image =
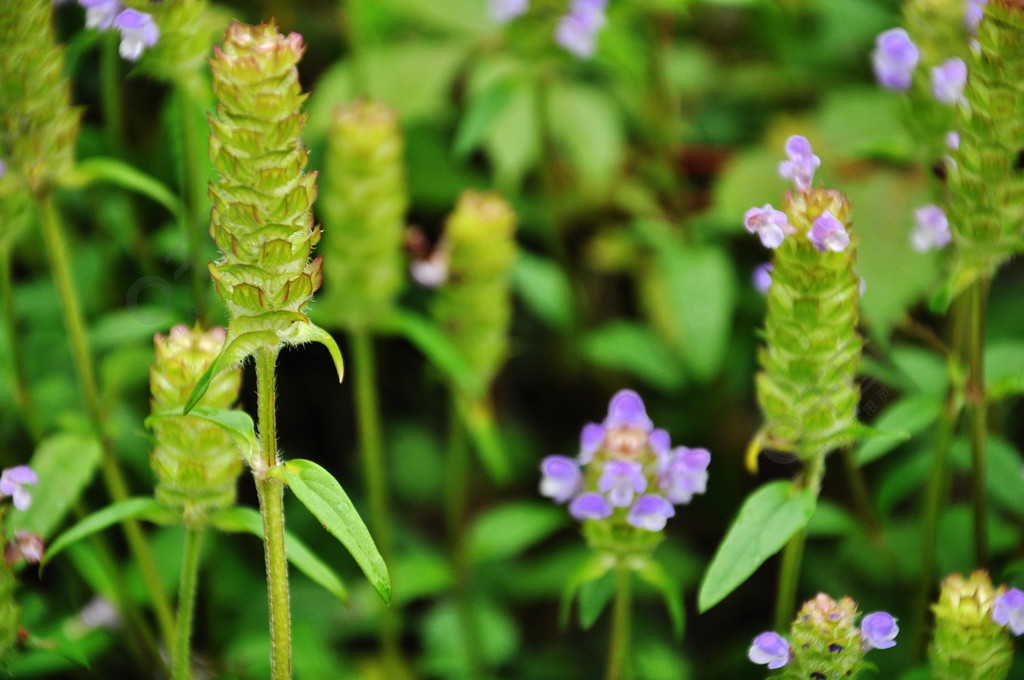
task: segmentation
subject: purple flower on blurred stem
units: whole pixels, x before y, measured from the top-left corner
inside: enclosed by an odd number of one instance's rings
[[[960,134],[956,131],[949,131],[946,135],[946,142],[948,147],[952,150],[958,150],[960,145]]]
[[[707,470],[711,457],[709,451],[700,448],[692,449],[680,446],[673,450],[673,456],[659,476],[659,486],[673,504],[685,504],[690,502],[694,494],[701,494],[705,492],[708,476]]]
[[[556,29],[556,41],[565,49],[581,58],[588,58],[593,55],[596,48],[596,35],[606,22],[605,12],[606,0],[573,0],[569,13],[561,18]]]
[[[126,9],[118,15],[114,21],[114,26],[121,32],[121,40],[119,51],[122,57],[130,61],[138,61],[145,49],[155,46],[159,38],[159,30],[151,15],[131,9]]]
[[[608,499],[613,506],[620,507],[629,506],[633,500],[634,493],[643,493],[647,487],[647,481],[643,474],[642,467],[639,462],[619,461],[610,461],[604,465],[603,472],[598,484],[598,489],[608,495]]]
[[[832,251],[841,252],[849,246],[850,239],[842,223],[828,211],[824,211],[814,222],[808,236],[815,248],[822,252]]]
[[[918,49],[904,29],[900,28],[894,28],[877,35],[875,49],[872,53],[872,63],[877,80],[884,88],[901,91],[911,88],[912,74],[918,63],[920,54]]]
[[[1024,633],[1024,592],[1016,588],[1011,588],[996,599],[991,615],[993,620],[1001,626],[1008,626],[1014,634],[1018,636]]]
[[[115,19],[125,8],[119,0],[78,0],[79,5],[83,7],[86,11],[86,27],[90,28],[94,28],[101,31],[107,30],[113,27]]]
[[[489,0],[489,8],[492,19],[498,23],[506,23],[525,13],[528,9],[529,4],[528,0]]]
[[[600,448],[603,443],[605,435],[604,427],[595,423],[589,423],[583,427],[580,436],[580,451],[578,459],[581,464],[587,464],[592,460],[594,455]]]
[[[748,659],[757,664],[767,664],[768,669],[778,669],[790,662],[791,652],[790,645],[784,638],[773,632],[765,632],[756,637],[748,652]]]
[[[571,515],[578,520],[603,520],[610,516],[613,512],[613,508],[602,494],[592,492],[579,495],[569,504],[568,508]]]
[[[23,485],[28,484],[38,484],[37,474],[26,464],[4,469],[0,475],[0,497],[13,497],[14,506],[19,510],[26,510],[31,505],[31,496]]]
[[[953,57],[932,68],[931,73],[932,93],[938,101],[948,104],[955,104],[963,99],[963,91],[967,81],[967,65],[960,57]]]
[[[863,616],[860,626],[860,632],[863,650],[868,651],[872,649],[887,649],[896,645],[895,639],[899,631],[896,619],[886,612],[879,611]]]
[[[767,295],[769,289],[771,285],[772,281],[771,275],[773,271],[773,265],[770,263],[763,263],[754,268],[751,276],[753,285],[758,292],[762,295]]]
[[[667,523],[667,519],[675,515],[675,510],[669,502],[659,495],[649,494],[639,497],[630,509],[626,519],[628,523],[635,527],[649,531],[661,531]]]
[[[984,16],[984,6],[988,4],[988,0],[968,0],[965,15],[965,22],[968,32],[973,35],[977,33],[979,25]]]
[[[540,485],[540,491],[541,495],[552,499],[559,503],[564,503],[574,496],[581,486],[582,477],[579,465],[574,459],[558,455],[551,455],[543,459],[541,463],[541,470],[543,475]]]
[[[932,203],[915,209],[916,227],[911,236],[912,247],[918,252],[924,252],[931,249],[938,249],[943,247],[951,241],[951,234],[948,220],[942,208]]]
[[[787,234],[795,233],[795,229],[788,223],[788,219],[784,212],[774,209],[769,203],[760,208],[751,208],[744,214],[744,225],[748,232],[757,234],[765,247],[773,249],[779,247]]]
[[[814,154],[809,141],[803,136],[794,135],[788,138],[785,146],[785,150],[789,160],[781,162],[777,168],[782,178],[792,180],[799,191],[805,192],[810,189],[815,171],[820,165],[820,158]]]

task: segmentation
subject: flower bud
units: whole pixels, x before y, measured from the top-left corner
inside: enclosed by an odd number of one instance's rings
[[[929,652],[929,659],[934,680],[1005,680],[1013,661],[1013,650],[1009,632],[992,618],[997,599],[1006,591],[1004,587],[994,588],[987,571],[977,570],[966,579],[960,574],[954,574],[945,579],[942,585],[938,602],[931,607],[936,617],[934,636]]]

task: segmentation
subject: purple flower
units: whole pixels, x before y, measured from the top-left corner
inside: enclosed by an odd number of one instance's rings
[[[601,492],[606,493],[611,504],[616,507],[626,507],[632,504],[634,493],[643,493],[647,487],[647,482],[640,463],[627,461],[609,461],[605,465],[597,487]]]
[[[529,0],[489,0],[489,9],[492,19],[498,23],[506,23],[525,13],[528,9],[529,5]]]
[[[86,11],[86,27],[90,28],[94,28],[101,31],[107,30],[113,27],[116,18],[125,8],[119,0],[78,0],[79,5],[83,7]]]
[[[931,73],[932,92],[937,100],[946,104],[955,104],[961,101],[963,97],[963,91],[967,81],[967,65],[960,57],[953,57],[932,68]]]
[[[912,41],[906,31],[900,27],[885,31],[877,36],[875,49],[872,53],[872,62],[877,80],[883,87],[894,90],[904,91],[910,88],[912,79],[912,74],[918,63],[920,55],[918,48]]]
[[[31,505],[31,497],[28,491],[24,488],[25,484],[38,484],[37,474],[26,464],[4,469],[0,475],[0,497],[13,497],[14,506],[19,510],[26,510]]]
[[[44,540],[39,536],[20,529],[15,531],[14,540],[5,547],[4,554],[5,561],[9,564],[14,564],[21,560],[31,564],[38,564],[42,559],[45,548]]]
[[[651,448],[660,461],[670,453],[671,445],[670,434],[665,430],[660,428],[651,431],[648,437],[648,443]]]
[[[569,457],[557,455],[551,455],[543,459],[541,463],[542,479],[540,483],[540,492],[542,496],[548,497],[559,503],[564,503],[574,496],[579,490],[582,482],[582,475],[577,461]]]
[[[988,5],[988,0],[968,0],[965,12],[965,22],[968,32],[973,35],[977,34],[979,25],[984,16],[984,6]]]
[[[805,137],[795,135],[788,138],[785,146],[785,150],[789,160],[781,162],[777,168],[782,178],[792,180],[799,191],[805,192],[810,189],[815,171],[820,165],[820,158],[814,154],[811,145]]]
[[[121,40],[119,51],[122,57],[130,61],[137,61],[146,49],[155,46],[159,38],[159,30],[151,15],[132,9],[126,9],[118,15],[112,24],[121,32]]]
[[[899,631],[896,619],[887,612],[879,611],[864,616],[860,625],[860,633],[863,651],[868,651],[872,649],[887,649],[896,645],[895,639]]]
[[[596,35],[606,22],[605,12],[606,0],[573,0],[569,13],[563,16],[556,27],[556,41],[565,49],[581,58],[590,58],[596,49]]]
[[[765,247],[773,249],[779,247],[787,234],[795,233],[795,229],[788,223],[788,219],[784,212],[774,209],[769,203],[760,208],[751,208],[744,214],[744,225],[748,232],[757,234]]]
[[[752,282],[755,289],[762,295],[767,295],[772,282],[773,265],[770,263],[763,263],[754,268],[751,275]]]
[[[814,222],[808,236],[815,248],[822,252],[832,251],[841,252],[849,246],[850,239],[842,223],[828,211],[824,211]]]
[[[748,659],[757,664],[767,664],[768,669],[777,669],[782,667],[790,661],[791,655],[790,643],[774,632],[765,632],[756,637],[748,652]]]
[[[1011,588],[996,599],[991,615],[993,620],[1002,626],[1008,626],[1014,634],[1018,636],[1024,633],[1024,592],[1016,588]]]
[[[647,415],[645,405],[639,394],[632,390],[621,390],[614,395],[609,404],[609,410],[603,424],[606,429],[625,427],[638,428],[648,432],[653,429],[653,422]]]
[[[571,515],[578,520],[602,520],[607,518],[612,514],[613,509],[606,498],[601,494],[593,492],[588,492],[578,496],[569,504],[568,508]]]
[[[951,241],[951,234],[948,220],[942,208],[932,203],[915,209],[915,216],[916,226],[911,236],[912,247],[918,252],[925,252],[931,249],[940,249]]]
[[[601,447],[604,441],[605,435],[605,430],[603,426],[595,423],[589,423],[583,427],[580,436],[580,451],[578,459],[581,464],[587,464],[592,460],[594,455]]]
[[[946,135],[946,142],[948,147],[952,150],[958,150],[960,145],[960,134],[956,131],[949,131]]]
[[[630,509],[626,519],[628,523],[637,528],[653,532],[663,530],[668,519],[676,514],[672,505],[660,495],[648,494],[639,497]]]
[[[680,446],[674,449],[672,457],[659,476],[659,486],[673,504],[685,504],[690,502],[694,494],[701,494],[705,492],[708,476],[707,468],[710,462],[710,453],[705,449],[700,448],[692,449]]]

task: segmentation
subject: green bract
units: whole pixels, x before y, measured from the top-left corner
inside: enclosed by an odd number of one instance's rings
[[[317,309],[318,318],[329,324],[358,329],[376,326],[389,314],[404,279],[402,240],[408,203],[403,164],[403,140],[396,115],[387,105],[378,102],[359,101],[336,110],[332,120],[325,170],[326,192],[320,203],[325,227],[324,251],[325,255],[324,274],[326,285]]]
[[[151,462],[158,479],[156,495],[161,502],[180,511],[187,524],[201,524],[210,513],[233,505],[236,494],[236,481],[241,469],[242,458],[236,440],[222,427],[193,415],[153,418],[152,424],[156,440]],[[184,406],[195,383],[209,367],[223,346],[225,334],[219,327],[206,332],[176,325],[167,336],[155,336],[155,360],[149,372],[153,414],[162,414]],[[241,382],[241,370],[222,371],[215,377],[200,404],[219,409],[230,409],[237,400]]]
[[[64,49],[56,43],[51,22],[52,0],[4,0],[0,18],[0,102],[0,159],[8,165],[8,170],[20,174],[36,194],[54,183],[69,170],[73,162],[73,144],[78,132],[79,112],[71,107],[69,85],[64,73]]]
[[[756,380],[757,397],[766,421],[761,433],[761,444],[773,449],[795,453],[806,461],[854,441],[859,424],[855,416],[860,392],[855,380],[860,361],[863,341],[857,331],[860,277],[853,270],[856,254],[855,242],[841,252],[819,252],[806,235],[815,220],[828,210],[850,232],[850,204],[840,192],[814,188],[807,192],[788,192],[783,209],[797,233],[786,238],[774,252],[772,282],[767,295],[767,312],[764,334],[765,344],[758,353],[761,369]]]
[[[1002,680],[1006,678],[1013,661],[1013,647],[1008,631],[993,620],[991,615],[996,599],[1005,588],[994,588],[988,574],[980,569],[965,579],[961,574],[953,574],[943,582],[939,600],[933,607],[936,619],[933,641],[929,651],[929,659],[934,680]]]

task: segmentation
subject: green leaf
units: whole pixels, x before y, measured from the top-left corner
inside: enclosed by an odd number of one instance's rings
[[[457,401],[458,412],[478,456],[494,482],[500,485],[508,481],[510,474],[510,466],[503,441],[494,419],[492,409],[485,399],[468,400],[460,397]]]
[[[218,426],[239,440],[246,453],[245,458],[248,459],[258,448],[254,422],[247,413],[239,409],[219,409],[202,405],[198,405],[188,412],[188,416],[202,419]],[[157,414],[152,414],[144,420],[145,427],[151,427],[156,419],[172,417],[184,417],[184,407]]]
[[[1019,451],[1012,443],[1000,437],[989,435],[986,442],[986,486],[994,502],[1020,518],[1024,518],[1024,480],[1020,474],[1024,462]],[[957,468],[966,471],[973,469],[970,441],[959,437],[951,446],[950,456]]]
[[[271,347],[279,345],[280,341],[276,333],[269,331],[252,331],[228,340],[224,347],[198,381],[185,406],[183,413],[188,414],[198,403],[206,392],[213,378],[222,371],[232,367],[243,361],[261,347]]]
[[[943,404],[933,396],[926,394],[913,394],[901,399],[888,408],[874,421],[873,426],[878,432],[878,436],[868,439],[859,445],[855,452],[855,459],[858,465],[865,465],[882,457],[910,438],[923,432],[937,421],[943,409]]]
[[[329,332],[311,323],[302,326],[296,338],[297,343],[312,342],[317,342],[327,348],[331,356],[335,366],[339,382],[343,382],[344,372],[344,362],[339,348],[336,342]]]
[[[579,174],[582,186],[592,194],[604,193],[618,176],[626,151],[624,124],[621,112],[610,92],[605,88],[582,84],[578,81],[561,80],[553,82],[548,93],[548,111],[552,135],[565,151],[571,166]]]
[[[468,539],[468,550],[472,561],[500,560],[515,557],[546,538],[568,524],[568,516],[563,507],[536,501],[520,501],[489,510],[479,517],[470,529]]]
[[[502,78],[490,83],[488,87],[471,98],[469,105],[458,126],[453,145],[455,156],[464,157],[476,149],[485,137],[490,127],[508,105],[517,86],[516,81],[510,78]]]
[[[991,343],[986,347],[984,357],[984,372],[986,383],[987,397],[994,402],[1010,396],[1024,394],[1024,356],[1019,341],[997,341]]]
[[[569,330],[575,323],[575,311],[571,283],[562,268],[554,261],[521,250],[517,259],[513,273],[513,284],[520,297],[529,309],[552,328],[563,331]]]
[[[30,463],[39,480],[38,485],[29,487],[32,498],[32,504],[24,511],[12,509],[5,523],[8,533],[19,528],[47,539],[61,522],[93,478],[102,456],[101,442],[95,437],[82,434],[62,433],[44,440],[37,448]]]
[[[127,499],[101,509],[83,519],[59,536],[48,546],[42,563],[46,564],[67,547],[85,538],[116,524],[132,519],[144,519],[157,523],[166,524],[178,521],[180,517],[151,497],[136,497]]]
[[[404,310],[396,310],[384,323],[385,330],[392,332],[404,338],[418,348],[437,369],[462,390],[467,391],[474,389],[476,380],[473,369],[438,326],[422,315]]]
[[[342,487],[330,473],[312,461],[297,459],[271,469],[271,474],[279,475],[297,497],[321,523],[327,531],[341,542],[350,553],[385,603],[391,600],[391,583],[387,568],[368,530]]]
[[[623,371],[665,391],[676,391],[685,385],[685,372],[678,359],[665,345],[662,339],[646,326],[625,320],[606,324],[587,333],[581,340],[581,352],[591,363],[604,368]]]
[[[178,196],[165,185],[131,165],[112,158],[90,158],[78,162],[70,173],[65,176],[63,183],[70,187],[83,187],[98,182],[107,182],[138,193],[151,199],[163,206],[173,215],[177,217],[181,214],[182,207]]]
[[[598,619],[609,603],[615,593],[616,585],[616,574],[612,570],[598,578],[581,583],[579,589],[579,624],[583,630],[589,630]],[[626,576],[631,579],[631,574]]]
[[[285,532],[285,545],[287,558],[297,569],[343,602],[348,602],[348,593],[341,578],[297,537],[289,531]],[[259,512],[252,508],[238,506],[226,509],[217,513],[210,518],[211,525],[220,530],[235,533],[249,533],[263,540],[264,535],[262,519]]]
[[[614,559],[604,554],[594,553],[581,563],[568,578],[563,589],[560,604],[559,617],[560,627],[567,628],[572,602],[577,592],[583,584],[599,579],[606,575],[614,565]]]
[[[743,505],[711,562],[702,582],[698,598],[699,612],[705,612],[725,598],[755,572],[759,566],[783,547],[791,537],[806,526],[814,513],[816,500],[812,490],[798,492],[792,482],[781,480],[766,484],[750,495]]]
[[[685,627],[685,612],[682,597],[682,589],[678,583],[661,564],[653,559],[647,559],[636,571],[642,579],[657,590],[662,597],[668,610],[676,638],[682,640]]]

